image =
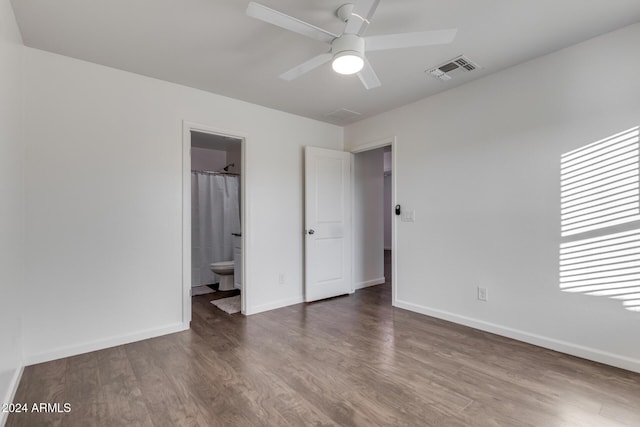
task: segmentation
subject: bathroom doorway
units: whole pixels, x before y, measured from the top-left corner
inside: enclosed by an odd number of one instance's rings
[[[183,281],[185,318],[191,321],[192,304],[205,305],[212,310],[222,310],[230,314],[244,312],[243,301],[244,256],[243,243],[244,216],[243,211],[244,182],[242,178],[244,151],[244,137],[185,123],[183,150],[184,159],[183,164],[184,177],[183,230]]]

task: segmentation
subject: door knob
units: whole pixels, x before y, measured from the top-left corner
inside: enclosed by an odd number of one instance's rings
[[[316,232],[312,229],[310,229],[308,232],[308,234],[312,235]]]

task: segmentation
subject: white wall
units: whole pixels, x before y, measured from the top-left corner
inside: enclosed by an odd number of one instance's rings
[[[246,251],[249,271],[245,279],[248,287],[247,306],[250,313],[302,301],[303,206],[302,201],[303,145],[342,149],[342,128],[169,83],[25,47],[25,120],[26,158],[30,168],[26,181],[27,257],[28,306],[25,313],[25,353],[29,362],[51,359],[181,329],[182,303],[182,120],[247,135],[244,175],[248,187]],[[278,284],[279,271],[285,274],[285,284]]]
[[[384,235],[384,250],[392,250],[392,222],[393,216],[392,207],[392,176],[388,174],[384,176],[384,186],[383,207]]]
[[[396,156],[397,203],[416,211],[416,223],[398,222],[398,259],[397,306],[403,307],[630,369],[640,371],[640,314],[624,310],[620,302],[611,299],[560,292],[558,284],[559,208],[559,172],[560,154],[640,124],[640,56],[635,54],[640,44],[640,23],[523,64],[407,106],[351,125],[345,129],[345,145],[350,148],[391,135],[397,135]],[[489,301],[485,303],[476,300],[476,286],[488,287]]]
[[[384,219],[384,250],[392,250],[392,175],[391,177],[392,169],[392,155],[391,147],[386,147],[384,153],[384,160],[383,158],[385,176],[384,177],[384,196],[383,201],[384,205],[383,209]]]
[[[191,147],[191,169],[201,171],[219,171],[227,165],[227,152],[222,150],[206,149],[205,148]]]
[[[234,164],[234,166],[229,167],[229,172],[240,174],[242,174],[242,169],[241,148],[241,144],[237,144],[237,147],[231,147],[227,150],[226,155],[227,164]],[[276,165],[273,166],[277,167]]]
[[[354,182],[353,201],[354,210],[353,215],[354,238],[353,243],[354,253],[353,264],[354,288],[358,289],[368,286],[384,283],[384,220],[383,209],[384,199],[383,154],[384,147],[355,154],[353,178]]]
[[[384,148],[383,167],[384,172],[391,172],[392,170],[392,153],[391,148],[392,147],[388,146]]]
[[[15,391],[22,366],[22,320],[24,277],[24,200],[22,122],[22,42],[9,0],[0,0],[0,322],[2,334],[0,336],[0,403],[10,402]],[[6,414],[0,412],[0,425],[4,425]]]

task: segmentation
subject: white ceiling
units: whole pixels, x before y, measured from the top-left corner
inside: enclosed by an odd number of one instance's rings
[[[291,82],[282,81],[277,76],[313,56],[328,50],[326,45],[248,17],[244,13],[249,0],[11,0],[25,42],[28,46],[228,96],[323,121],[343,125],[420,99],[505,68],[618,28],[640,21],[640,0],[382,0],[366,35],[458,28],[456,40],[450,45],[370,52],[367,56],[382,82],[382,87],[366,91],[356,76],[335,75],[329,63]],[[343,25],[333,13],[346,0],[259,0],[263,4],[340,35]],[[445,83],[427,75],[424,70],[462,54],[485,68]],[[330,119],[326,114],[342,108],[359,112],[362,116],[347,120]]]

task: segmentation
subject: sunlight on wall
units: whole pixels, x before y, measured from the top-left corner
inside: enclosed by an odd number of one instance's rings
[[[640,219],[640,209],[639,202],[640,188],[638,164],[638,127],[632,129],[567,153],[562,156],[561,165],[561,212],[562,236],[572,235]]]
[[[561,231],[564,242],[560,246],[560,287],[563,291],[576,292],[622,300],[623,306],[629,310],[640,312],[640,219],[639,126],[564,154],[561,159]]]

